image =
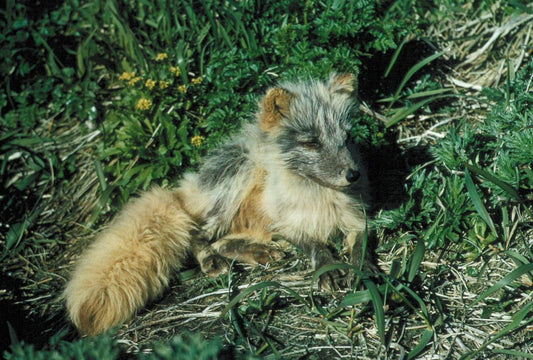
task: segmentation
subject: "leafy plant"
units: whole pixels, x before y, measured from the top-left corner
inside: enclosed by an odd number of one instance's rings
[[[502,215],[502,209],[513,207],[517,201],[525,205],[523,197],[533,189],[533,181],[531,169],[532,144],[524,140],[533,136],[531,118],[532,110],[530,96],[524,91],[527,85],[524,75],[519,75],[512,85],[515,100],[508,106],[497,102],[488,118],[482,123],[464,123],[455,128],[449,129],[448,135],[430,149],[436,158],[433,163],[424,165],[413,172],[407,190],[410,199],[398,209],[384,213],[377,221],[378,225],[393,228],[399,225],[412,232],[415,236],[424,238],[429,248],[444,247],[449,242],[460,243],[471,256],[479,255],[488,245],[501,238],[502,227],[495,223]],[[505,97],[505,89],[490,92],[491,96],[490,100],[499,100]],[[523,210],[529,212],[527,205]],[[508,246],[509,242],[500,245]],[[429,228],[424,224],[432,224]],[[464,234],[468,235],[465,242]],[[527,74],[526,68],[522,74]]]
[[[72,342],[62,340],[62,334],[54,336],[50,339],[49,343],[45,349],[37,349],[31,344],[20,343],[12,346],[9,351],[4,352],[4,359],[9,360],[43,360],[52,359],[56,360],[69,359],[73,359],[88,360],[92,359],[105,360],[121,359],[120,348],[109,334],[105,334],[94,338],[86,338]],[[220,339],[208,340],[203,339],[198,335],[187,333],[172,337],[167,343],[156,343],[151,351],[147,353],[141,353],[136,356],[137,359],[154,360],[167,360],[179,358],[190,359],[218,359],[223,349]]]

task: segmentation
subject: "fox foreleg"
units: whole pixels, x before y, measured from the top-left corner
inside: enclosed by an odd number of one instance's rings
[[[276,248],[272,241],[261,241],[260,237],[256,237],[252,234],[244,233],[237,233],[235,234],[229,234],[216,241],[212,246],[220,255],[228,259],[232,259],[252,265],[264,265],[279,260],[284,257],[284,253]]]
[[[366,236],[368,240],[369,233],[365,230],[366,231],[351,231],[346,234],[344,238],[344,244],[347,250],[350,257],[350,263],[355,266],[357,270],[368,271],[373,272],[377,272],[378,268],[374,263],[370,247],[368,245],[368,241],[363,241]]]
[[[318,270],[324,266],[333,264],[339,262],[333,255],[327,244],[316,240],[305,239],[307,240],[293,242],[300,250],[309,257],[315,270]],[[324,273],[320,276],[318,284],[321,289],[330,290],[337,290],[341,287],[345,272],[341,270],[333,270]]]

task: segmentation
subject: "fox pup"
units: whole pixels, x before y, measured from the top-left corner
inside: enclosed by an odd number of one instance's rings
[[[64,291],[64,297],[70,318],[82,334],[95,335],[125,321],[148,302],[160,295],[168,284],[173,271],[180,268],[190,253],[195,257],[204,273],[215,276],[227,271],[231,260],[252,264],[264,264],[280,259],[285,254],[272,243],[272,236],[281,236],[298,247],[311,258],[314,267],[318,268],[336,261],[327,244],[335,236],[342,236],[346,250],[351,256],[352,263],[360,264],[362,251],[357,244],[365,229],[364,202],[366,195],[366,177],[359,163],[357,152],[346,143],[355,109],[356,78],[350,74],[334,74],[326,82],[316,81],[286,83],[268,90],[260,103],[256,121],[245,126],[238,135],[211,153],[196,172],[186,173],[175,189],[155,188],[129,203],[81,256]],[[325,273],[319,280],[322,287],[335,288],[340,274]]]

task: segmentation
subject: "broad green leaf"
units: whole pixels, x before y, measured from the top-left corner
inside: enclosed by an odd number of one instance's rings
[[[343,307],[348,306],[365,303],[367,303],[372,300],[371,294],[370,294],[369,290],[362,290],[360,291],[355,291],[357,292],[347,294],[345,298],[341,301],[339,307]]]
[[[408,275],[408,282],[412,282],[415,277],[418,273],[419,268],[425,252],[425,244],[424,240],[420,239],[421,240],[418,240],[417,244],[413,253],[411,256]]]
[[[475,208],[480,216],[487,224],[490,228],[494,236],[499,237],[495,226],[479,194],[476,189],[472,179],[467,168],[465,171],[465,182],[468,192],[473,203]]]

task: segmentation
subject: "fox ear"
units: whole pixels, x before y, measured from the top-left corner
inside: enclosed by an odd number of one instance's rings
[[[269,89],[260,104],[260,111],[259,115],[260,121],[260,126],[262,130],[267,132],[278,125],[282,118],[288,116],[290,103],[293,97],[293,94],[282,88],[278,87]]]
[[[357,79],[354,74],[346,73],[340,74],[333,74],[330,79],[329,84],[329,88],[332,93],[343,93],[349,95],[355,94],[357,90]]]

